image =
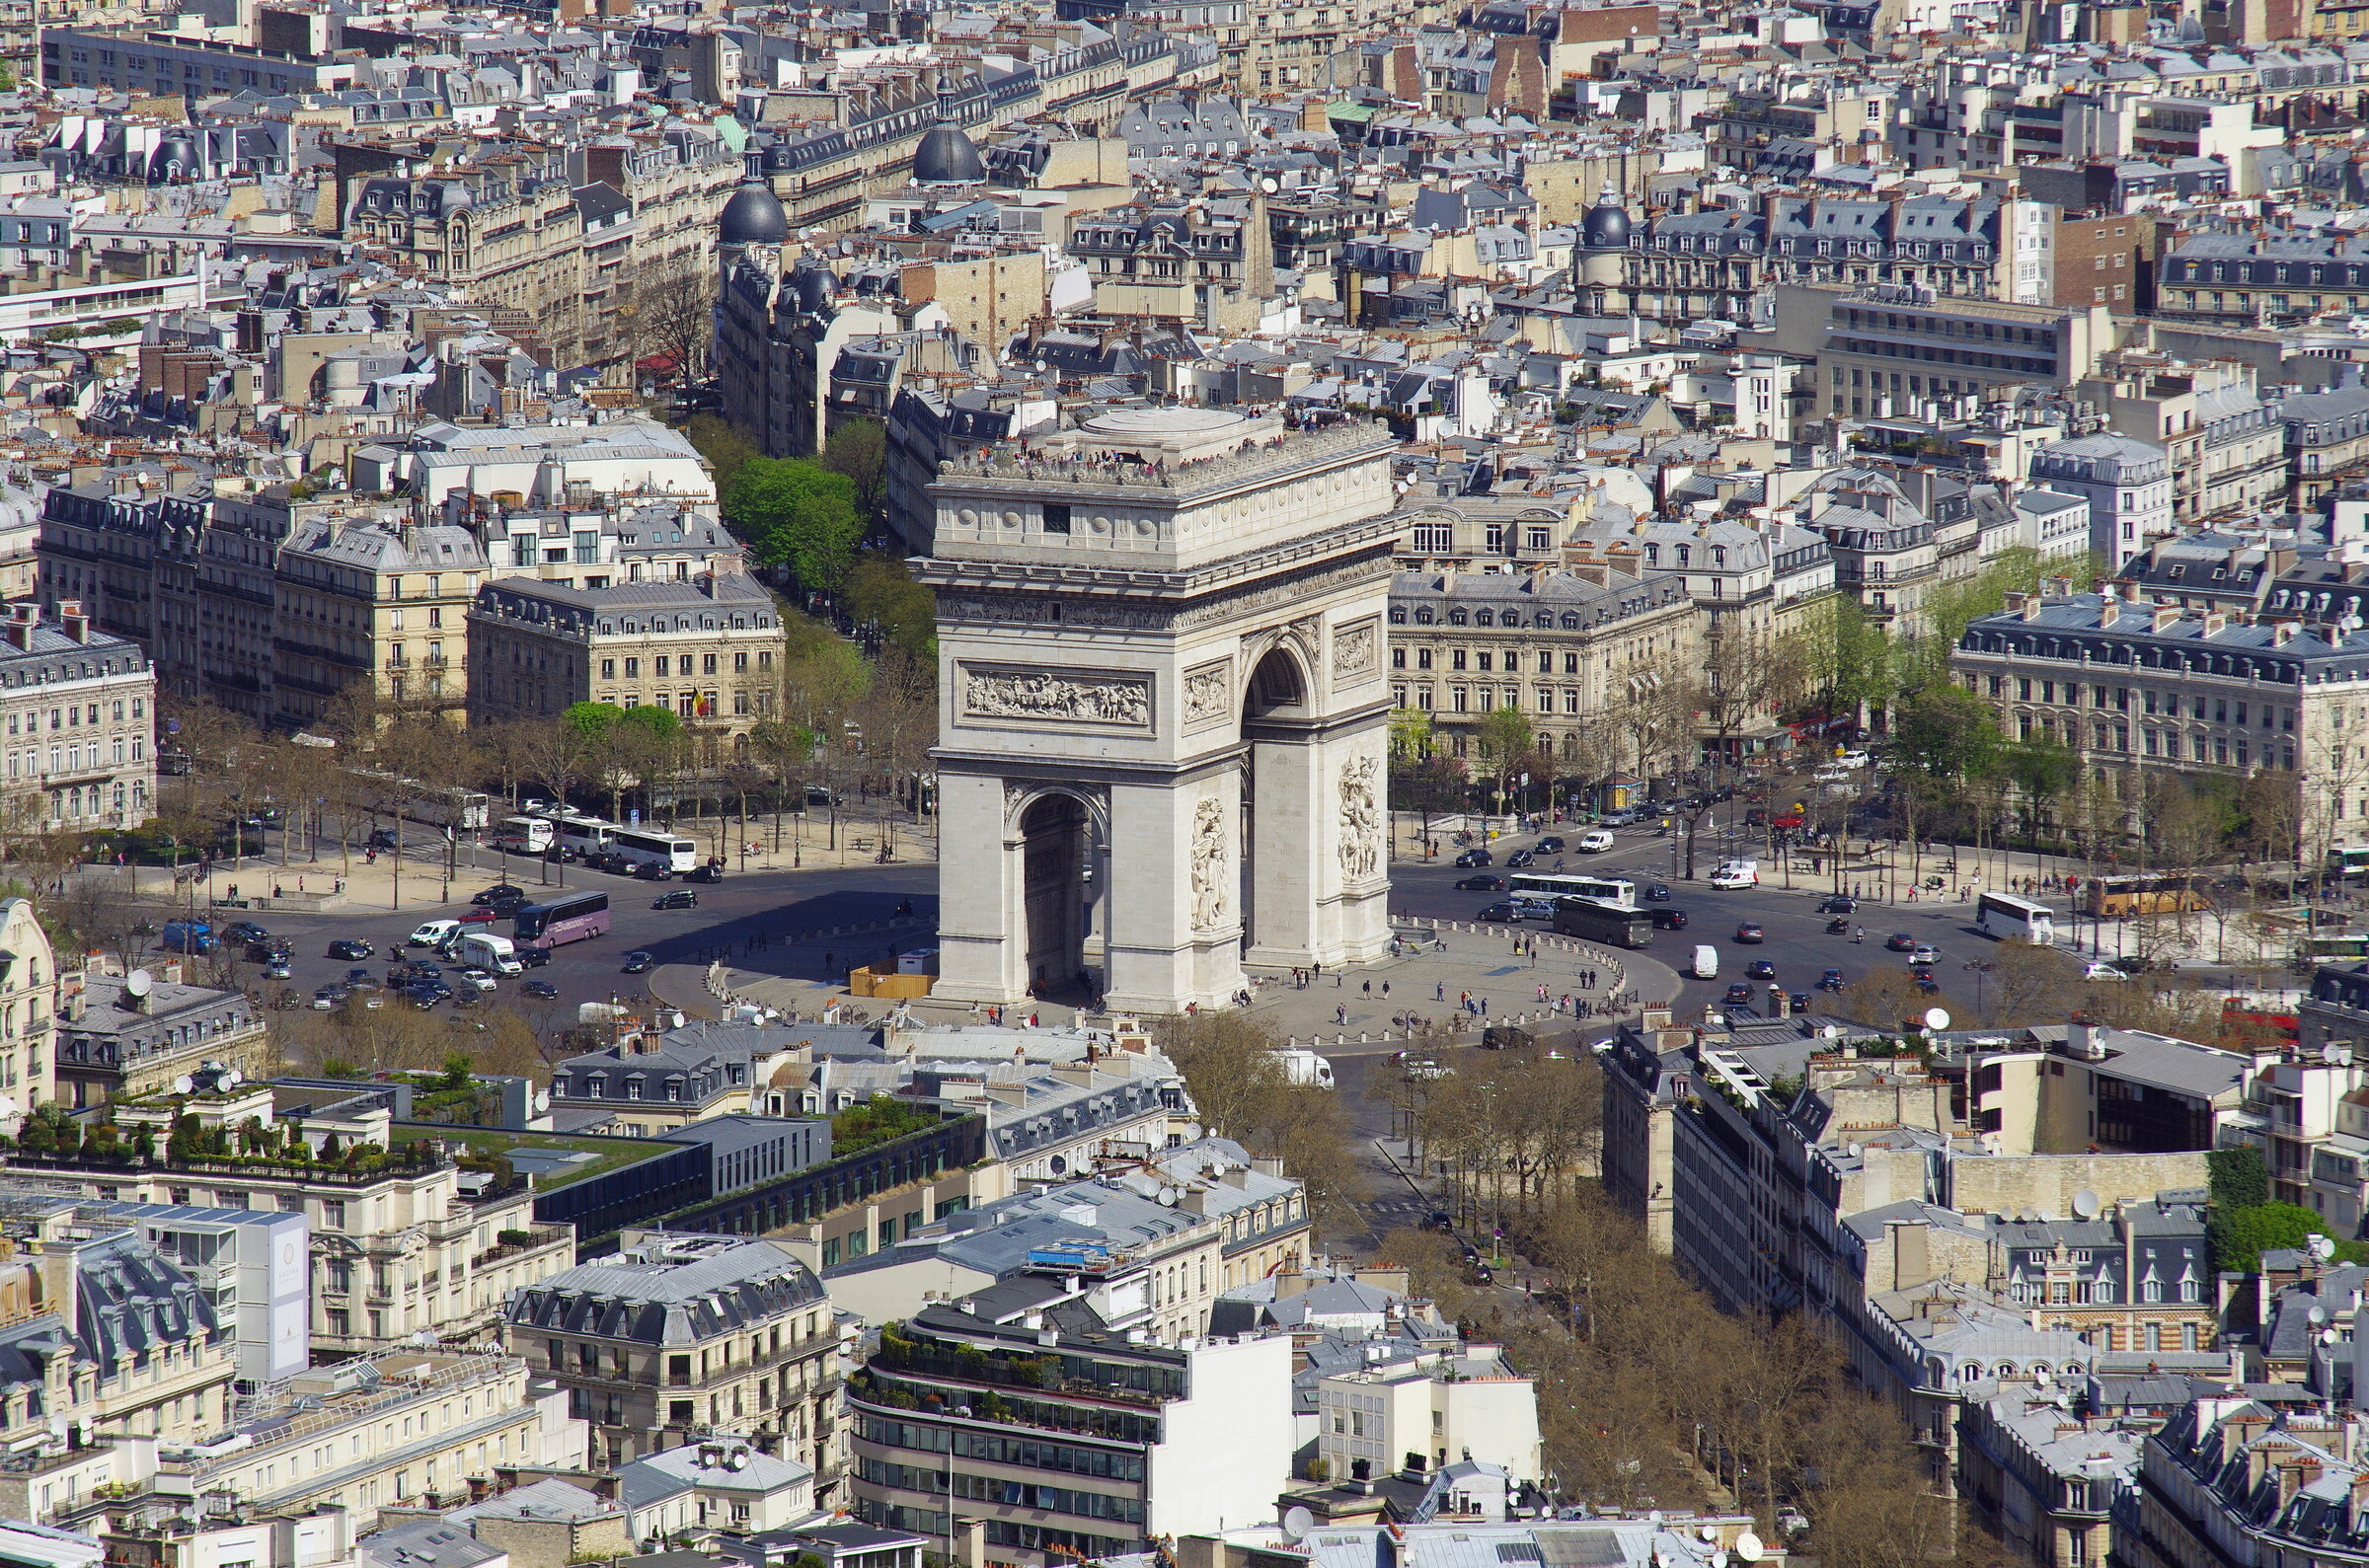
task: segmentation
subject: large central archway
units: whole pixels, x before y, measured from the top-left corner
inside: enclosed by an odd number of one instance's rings
[[[1086,965],[1085,946],[1089,917],[1087,868],[1092,845],[1090,816],[1084,803],[1068,793],[1046,793],[1030,804],[1022,816],[1028,976],[1032,993],[1047,999],[1081,989],[1091,994],[1096,988]]]

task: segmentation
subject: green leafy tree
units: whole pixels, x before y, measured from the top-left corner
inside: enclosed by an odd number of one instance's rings
[[[683,433],[710,465],[720,493],[746,463],[762,455],[759,448],[748,435],[719,415],[702,412],[694,416],[683,425]]]
[[[850,478],[811,461],[756,458],[743,463],[722,494],[723,516],[761,563],[787,566],[809,588],[837,591],[845,580],[866,526],[856,484]]]
[[[855,418],[843,421],[829,432],[819,462],[824,468],[848,478],[854,485],[856,502],[867,526],[878,526],[883,521],[885,509],[885,427],[879,419]]]
[[[1992,710],[1973,694],[1955,686],[1934,686],[1920,691],[1902,702],[1894,717],[1893,755],[1896,765],[1938,782],[1955,782],[1980,777],[1994,770],[2001,742]]]
[[[2070,748],[2047,732],[2004,745],[2000,759],[2002,771],[2015,784],[2021,795],[2028,830],[2036,839],[2049,804],[2073,785],[2080,774],[2079,760]]]
[[[2210,1200],[2213,1205],[2235,1210],[2256,1207],[2270,1202],[2270,1187],[2265,1160],[2261,1150],[2254,1146],[2238,1146],[2211,1152],[2206,1156]]]
[[[606,735],[614,725],[624,717],[626,710],[615,704],[588,701],[573,704],[562,711],[561,720],[584,740],[596,740]]]
[[[2295,1204],[2266,1203],[2241,1209],[2213,1209],[2208,1219],[2208,1231],[2217,1268],[2252,1274],[2260,1272],[2260,1255],[2264,1250],[2301,1248],[2312,1233],[2328,1234],[2331,1225],[2324,1215]],[[2333,1237],[2336,1259],[2349,1263],[2369,1262],[2369,1248],[2357,1241]]]
[[[1509,790],[1513,776],[1520,771],[1534,750],[1534,732],[1528,717],[1517,708],[1504,706],[1483,715],[1476,729],[1477,752],[1484,767],[1495,780],[1495,792],[1499,805]]]
[[[935,600],[932,591],[914,580],[903,560],[884,551],[866,551],[857,557],[847,578],[847,607],[859,621],[878,623],[888,641],[917,659],[934,666],[937,658]]]

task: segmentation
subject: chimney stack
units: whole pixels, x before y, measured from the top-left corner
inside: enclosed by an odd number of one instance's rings
[[[62,629],[67,636],[79,644],[87,644],[89,639],[89,617],[84,613],[80,599],[59,600],[57,608]]]

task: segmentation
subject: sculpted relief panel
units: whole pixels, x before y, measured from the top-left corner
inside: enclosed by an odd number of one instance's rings
[[[1218,799],[1204,797],[1195,808],[1190,850],[1190,887],[1192,895],[1192,923],[1195,931],[1206,932],[1223,927],[1228,912],[1229,855],[1225,824],[1225,808]]]
[[[1221,660],[1186,671],[1184,682],[1184,728],[1189,732],[1223,723],[1233,716],[1232,671],[1230,660]]]
[[[1344,879],[1354,882],[1374,876],[1380,866],[1383,827],[1376,784],[1380,764],[1371,756],[1359,756],[1346,763],[1339,781],[1338,856]]]
[[[960,669],[960,712],[967,718],[1148,728],[1153,720],[1150,677],[1066,671],[983,668],[964,664]]]
[[[1370,618],[1337,628],[1335,633],[1333,670],[1336,680],[1345,684],[1366,678],[1379,670],[1379,624]]]

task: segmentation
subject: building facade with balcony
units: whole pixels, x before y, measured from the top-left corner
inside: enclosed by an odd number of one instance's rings
[[[251,1157],[232,1163],[175,1155],[163,1134],[156,1135],[158,1157],[142,1167],[75,1156],[52,1157],[16,1151],[9,1163],[95,1200],[301,1214],[308,1221],[312,1277],[310,1342],[316,1355],[373,1354],[422,1331],[454,1345],[489,1338],[498,1330],[503,1304],[512,1293],[571,1266],[574,1255],[574,1229],[533,1220],[534,1195],[524,1181],[463,1186],[460,1166],[433,1143],[420,1139],[388,1149],[393,1124],[382,1106],[351,1115],[295,1090],[285,1124],[300,1130],[315,1157],[301,1161]],[[280,1127],[275,1090],[250,1083],[230,1091],[117,1101],[116,1120],[127,1128],[143,1119],[163,1129],[186,1111],[204,1125]],[[321,1157],[333,1137],[332,1157],[360,1145],[359,1158]]]
[[[156,765],[153,750],[157,681],[153,664],[138,643],[95,629],[80,600],[63,599],[51,621],[34,604],[11,605],[0,636],[0,746],[5,746],[7,809],[16,830],[81,831],[140,826],[154,813]]]
[[[257,1008],[241,993],[181,983],[169,976],[150,979],[146,991],[133,992],[122,977],[89,973],[68,989],[56,1020],[54,1073],[57,1097],[77,1108],[168,1091],[177,1080],[211,1062],[233,1067],[253,1079],[267,1076],[273,1055],[267,1027]]]
[[[677,714],[697,742],[699,762],[710,767],[738,755],[753,724],[774,710],[786,643],[784,627],[770,592],[740,570],[737,558],[719,557],[711,569],[688,581],[627,583],[591,591],[510,575],[486,584],[469,615],[472,647],[471,713],[474,722],[554,716],[575,702],[598,701],[626,708],[656,705]]]
[[[2052,734],[2081,756],[2085,775],[2101,771],[2128,831],[2136,831],[2145,790],[2154,782],[2208,774],[2240,783],[2262,774],[2297,791],[2298,864],[2316,869],[2330,854],[2369,843],[2369,770],[2356,739],[2369,714],[2369,635],[2339,621],[2308,628],[2294,620],[2263,622],[2226,612],[2124,601],[2109,583],[2104,594],[2013,594],[2006,612],[1971,623],[1950,658],[1956,680],[1994,705],[2009,738]]]
[[[1291,1471],[1292,1341],[1288,1335],[1211,1337],[1169,1347],[1106,1322],[1090,1285],[1054,1264],[954,1302],[937,1303],[882,1332],[878,1349],[849,1384],[854,1458],[853,1510],[867,1524],[939,1537],[972,1531],[994,1560],[1030,1565],[1147,1549],[1149,1543],[1269,1514]]]
[[[469,612],[490,568],[480,536],[471,529],[441,524],[416,525],[396,517],[374,516],[366,520],[317,518],[295,525],[277,554],[273,695],[280,721],[301,727],[319,720],[353,687],[390,709],[427,713],[458,721],[467,708]]]
[[[745,1438],[814,1470],[817,1502],[828,1502],[843,1467],[844,1445],[836,1414],[842,1372],[842,1326],[817,1277],[785,1246],[727,1235],[650,1232],[608,1257],[568,1269],[513,1295],[504,1311],[508,1347],[567,1387],[572,1415],[588,1423],[593,1459],[615,1466],[717,1434]]]

